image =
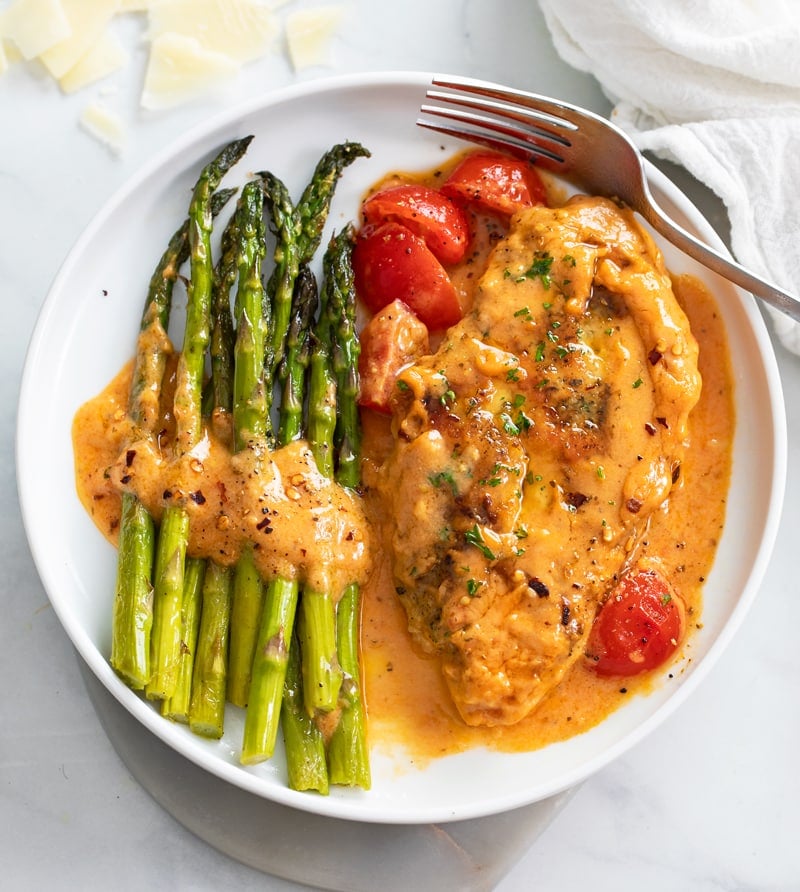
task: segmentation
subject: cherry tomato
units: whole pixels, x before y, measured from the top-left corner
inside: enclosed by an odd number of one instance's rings
[[[683,635],[685,624],[685,609],[682,601],[665,578],[655,570],[647,569],[632,572],[623,577],[601,609],[594,623],[586,649],[587,657],[592,660],[595,671],[602,676],[630,676],[659,667],[676,651]]]
[[[376,228],[366,227],[356,241],[353,252],[353,265],[356,291],[359,297],[373,313],[397,299],[403,300],[427,327],[434,330],[449,327],[461,318],[462,313],[457,293],[445,269],[422,240],[403,225],[389,221]]]
[[[498,153],[479,151],[468,155],[456,166],[441,188],[442,193],[470,204],[487,213],[507,217],[523,208],[547,203],[547,193],[539,174],[530,164]]]
[[[364,203],[362,209],[366,223],[376,225],[389,221],[401,223],[422,239],[439,261],[446,265],[456,264],[464,258],[469,242],[469,224],[465,213],[452,199],[433,189],[423,185],[409,184],[384,189],[370,196]]]
[[[397,375],[403,367],[429,351],[429,338],[427,328],[401,300],[395,300],[380,311],[367,323],[360,335],[361,350],[359,360],[360,391],[359,404],[383,413],[389,413],[391,396],[394,391]]]

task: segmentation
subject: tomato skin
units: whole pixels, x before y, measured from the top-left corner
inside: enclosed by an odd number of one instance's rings
[[[469,244],[470,234],[468,219],[462,208],[449,197],[434,189],[423,185],[409,184],[386,188],[370,196],[363,204],[362,210],[366,224],[377,225],[390,221],[402,224],[422,239],[437,259],[445,265],[457,264],[464,258]]]
[[[675,653],[683,636],[685,627],[685,609],[682,601],[665,578],[653,569],[631,571],[622,578],[596,617],[585,652],[599,676],[630,676],[659,667]]]
[[[380,311],[370,320],[361,332],[359,366],[360,386],[359,405],[386,414],[390,414],[390,401],[395,389],[397,375],[403,367],[430,351],[428,329],[402,301],[395,300]]]
[[[479,151],[468,155],[456,166],[440,189],[443,194],[471,205],[487,213],[507,218],[517,211],[530,206],[547,204],[547,192],[538,172],[528,163],[498,153]]]
[[[365,227],[355,242],[352,258],[356,292],[367,308],[375,313],[397,298],[402,300],[428,328],[433,330],[447,328],[461,318],[462,312],[457,293],[445,269],[422,240],[403,225],[389,221],[377,227]]]

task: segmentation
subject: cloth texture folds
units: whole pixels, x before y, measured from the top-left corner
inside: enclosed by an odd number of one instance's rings
[[[638,147],[682,166],[721,198],[730,218],[732,252],[741,264],[790,292],[800,295],[800,0],[604,0],[538,0],[558,53],[570,65],[595,76],[614,107],[611,119],[630,135]],[[800,355],[800,325],[778,311],[767,308],[781,343]]]

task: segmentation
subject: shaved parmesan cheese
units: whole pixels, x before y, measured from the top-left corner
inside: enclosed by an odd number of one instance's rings
[[[222,53],[207,50],[195,38],[180,34],[164,33],[152,41],[140,105],[149,109],[163,109],[173,107],[230,82],[238,75],[240,67],[234,60]]]
[[[81,114],[79,120],[84,129],[97,139],[108,146],[116,153],[121,152],[124,146],[125,138],[125,129],[121,118],[117,115],[98,103],[93,103],[85,108]]]
[[[65,93],[72,93],[109,75],[127,64],[130,56],[117,37],[110,32],[106,32],[99,41],[58,81]]]
[[[17,0],[0,13],[0,37],[7,38],[13,42],[26,60],[32,59],[69,37],[71,33],[71,27],[60,0]]]
[[[148,37],[155,39],[167,33],[180,34],[193,38],[206,50],[221,53],[242,64],[249,62],[265,54],[274,41],[279,30],[276,18],[268,6],[253,0],[161,0],[150,8]]]
[[[336,4],[299,10],[290,14],[286,21],[286,35],[290,58],[296,71],[309,67],[330,64],[330,42],[343,17],[344,8]]]
[[[71,35],[39,55],[39,57],[52,76],[58,79],[64,76],[100,39],[112,17],[118,10],[119,0],[61,0],[63,7],[71,28]]]

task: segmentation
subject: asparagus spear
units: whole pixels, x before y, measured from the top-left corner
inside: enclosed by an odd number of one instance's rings
[[[226,693],[232,582],[232,570],[210,559],[207,563],[203,586],[201,615],[194,666],[189,714],[189,728],[198,735],[216,739],[223,735]],[[220,258],[215,268],[212,299],[211,366],[211,409],[212,423],[232,412],[233,398],[234,328],[230,304],[230,293],[237,276],[237,248],[239,216],[234,212],[223,232]]]
[[[342,677],[336,654],[335,625],[335,604],[331,593],[319,591],[306,587],[300,601],[298,633],[301,643],[304,700],[307,711],[313,716],[317,711],[328,712],[336,707]],[[334,477],[333,449],[336,420],[336,384],[332,367],[332,340],[333,336],[330,298],[332,284],[330,275],[331,251],[326,251],[319,317],[314,333],[310,365],[308,437],[318,468],[324,476]]]
[[[233,403],[233,374],[235,333],[230,304],[230,296],[238,271],[236,255],[239,216],[234,212],[225,227],[221,240],[219,259],[215,267],[212,289],[212,323],[210,349],[211,384],[210,388],[212,421],[215,413],[231,414]]]
[[[300,267],[300,254],[298,244],[300,229],[298,219],[288,190],[284,183],[270,172],[261,172],[266,203],[271,214],[273,232],[277,237],[273,256],[274,266],[266,287],[271,307],[271,333],[265,357],[268,380],[274,381],[276,374],[281,366],[286,332],[288,327],[295,281]]]
[[[292,790],[305,791],[314,790],[323,795],[328,795],[329,783],[324,739],[320,729],[305,709],[302,686],[302,671],[300,657],[300,644],[295,635],[288,653],[288,662],[281,708],[281,720],[286,756],[288,785]]]
[[[250,136],[229,144],[203,170],[195,187],[189,209],[189,236],[191,269],[183,347],[178,364],[174,402],[176,429],[174,450],[177,456],[187,455],[199,441],[202,433],[201,403],[205,357],[210,338],[209,323],[213,273],[210,238],[212,229],[211,196],[226,172],[242,157],[251,140]],[[175,689],[181,649],[180,622],[186,550],[189,532],[189,514],[184,504],[178,502],[165,507],[159,531],[154,582],[154,616],[151,640],[152,656],[152,676],[145,689],[147,697],[164,699],[173,695]]]
[[[337,183],[344,169],[359,157],[368,157],[371,153],[358,143],[347,142],[333,146],[321,158],[295,209],[284,184],[270,172],[260,174],[264,181],[265,190],[272,213],[274,231],[279,236],[275,252],[275,266],[267,287],[272,300],[274,311],[274,324],[268,367],[273,378],[281,365],[283,354],[283,338],[288,324],[295,279],[302,264],[311,262],[319,246]]]
[[[235,345],[233,410],[234,430],[234,451],[239,451],[266,438],[269,427],[270,394],[265,382],[264,358],[268,334],[264,314],[265,301],[260,272],[266,250],[263,216],[264,194],[259,180],[253,180],[244,188],[238,213],[240,217],[238,240],[238,281],[235,310],[237,334]],[[241,555],[234,572],[228,683],[228,700],[243,708],[248,702],[253,656],[263,600],[263,585],[255,565],[252,546],[247,546]]]
[[[230,312],[229,295],[232,282],[236,275],[235,258],[235,243],[238,215],[234,214],[223,232],[221,258],[213,272],[211,302],[211,329],[210,350],[212,374],[207,391],[210,398],[212,422],[215,408],[230,408],[233,341],[233,323]],[[206,561],[196,558],[186,558],[181,618],[181,649],[176,688],[172,696],[162,701],[161,715],[186,723],[192,723],[190,717],[194,679],[195,656],[200,643],[199,634],[205,590]],[[219,596],[219,579],[215,578],[209,582],[212,594],[210,609],[218,611],[224,606]],[[212,614],[205,619],[204,634],[209,636],[209,644],[214,642],[214,633],[208,630],[209,623],[217,623],[225,619]],[[206,668],[216,668],[205,659],[201,665]],[[202,686],[204,678],[197,681]]]
[[[250,695],[246,714],[241,761],[250,764],[269,758],[273,753],[278,727],[290,641],[292,637],[298,593],[298,580],[277,577],[268,583],[258,639],[254,654]],[[278,446],[284,446],[301,435],[305,384],[305,373],[308,363],[308,340],[309,330],[317,305],[317,285],[311,269],[304,263],[297,276],[284,358],[283,384],[277,440]]]
[[[189,716],[189,727],[195,733],[206,737],[218,739],[223,735],[226,694],[228,650],[232,580],[232,570],[213,561],[208,561],[204,579],[200,628],[198,633]]]
[[[206,567],[205,560],[198,558],[187,558],[185,563],[184,588],[182,600],[180,625],[181,631],[181,654],[174,693],[169,697],[161,701],[161,714],[170,719],[188,724],[189,717],[194,659],[197,643],[201,611],[203,584]]]
[[[303,675],[300,652],[300,642],[295,631],[288,654],[280,715],[283,733],[287,770],[287,778],[290,788],[301,791],[314,790],[325,796],[329,790],[329,784],[324,737],[312,714],[307,711],[303,691]],[[319,423],[321,419],[329,419],[331,393],[327,387],[309,387],[306,427],[311,447],[319,455],[324,444],[317,438],[328,436],[333,427],[327,422]]]
[[[310,180],[297,205],[300,234],[298,238],[300,262],[309,262],[315,254],[320,244],[336,185],[344,169],[359,157],[370,157],[369,151],[360,144],[353,142],[346,142],[334,146],[321,157]]]
[[[152,517],[133,494],[125,493],[123,497],[118,552],[118,565],[112,626],[111,666],[135,690],[143,689],[150,679],[150,635],[152,624],[152,576],[155,533]],[[160,418],[160,393],[167,357],[172,348],[167,335],[173,290],[178,271],[189,255],[188,219],[173,235],[151,278],[140,327],[128,409],[136,437],[153,435]],[[236,190],[226,189],[215,193],[212,202],[212,215],[218,214]]]
[[[356,488],[360,483],[360,426],[357,401],[359,388],[358,365],[360,346],[355,324],[355,294],[352,265],[352,231],[348,228],[333,240],[329,253],[330,301],[331,313],[336,329],[333,363],[337,386],[337,426],[335,436],[337,455],[336,479],[343,487]],[[359,652],[360,590],[357,583],[351,583],[346,588],[337,606],[336,631],[338,660],[344,676],[340,696],[341,715],[328,745],[328,763],[331,783],[371,788],[371,776],[366,735],[366,718],[362,694]]]

